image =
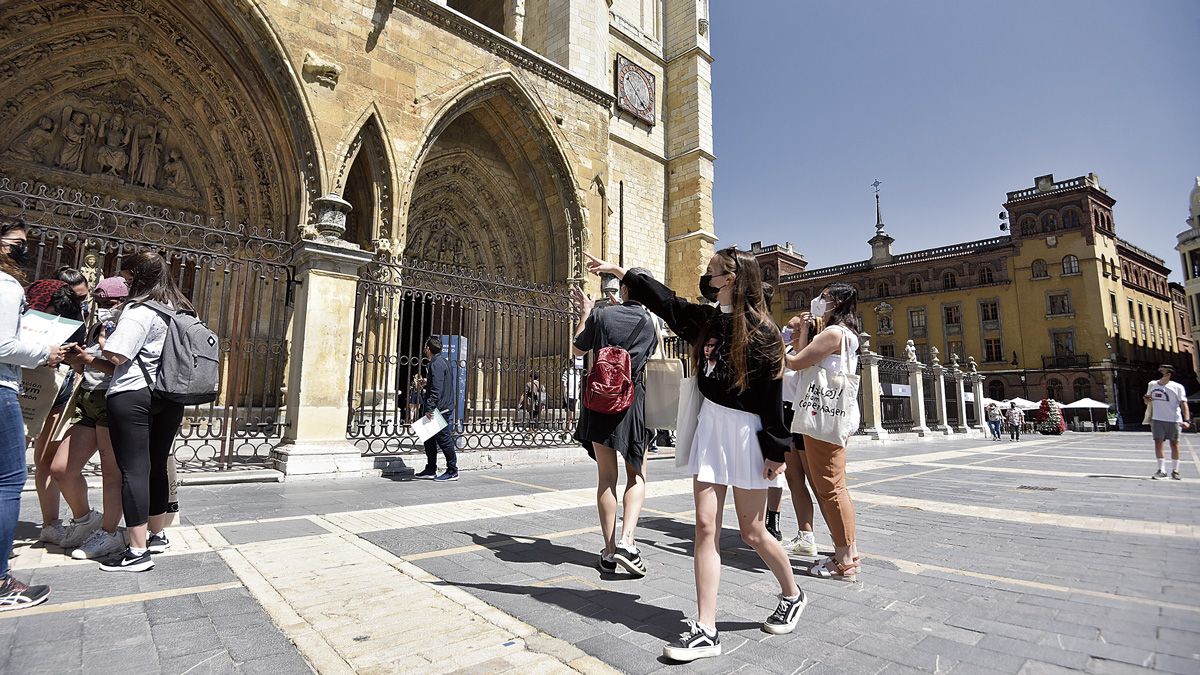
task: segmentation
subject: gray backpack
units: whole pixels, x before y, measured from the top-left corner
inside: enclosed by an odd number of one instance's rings
[[[216,400],[219,387],[220,371],[220,353],[218,336],[188,309],[173,309],[158,302],[146,300],[138,303],[150,308],[159,313],[167,322],[167,332],[156,377],[151,379],[141,358],[137,359],[150,386],[153,395],[166,400],[187,405],[210,403]]]

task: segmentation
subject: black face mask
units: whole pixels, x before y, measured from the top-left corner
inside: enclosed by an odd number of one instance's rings
[[[699,287],[700,293],[704,298],[710,302],[717,302],[719,289],[712,287],[711,282],[714,275],[706,274],[700,277]]]
[[[19,265],[23,265],[27,262],[28,256],[28,248],[26,242],[16,242],[9,244],[8,256]]]

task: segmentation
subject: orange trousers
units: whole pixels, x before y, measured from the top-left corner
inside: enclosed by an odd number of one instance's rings
[[[804,435],[804,451],[810,482],[823,517],[830,530],[833,543],[839,547],[849,547],[856,542],[856,516],[846,483],[846,448]]]

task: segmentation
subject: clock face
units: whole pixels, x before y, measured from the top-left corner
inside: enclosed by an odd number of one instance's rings
[[[655,76],[623,56],[618,55],[616,68],[617,90],[617,103],[620,110],[627,112],[650,125],[655,125]]]

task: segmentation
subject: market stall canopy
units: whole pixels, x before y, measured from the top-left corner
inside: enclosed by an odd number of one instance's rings
[[[1062,405],[1062,408],[1069,409],[1107,409],[1111,406],[1108,403],[1102,402],[1089,398],[1085,398],[1069,404]]]
[[[1040,403],[1021,398],[1022,397],[1016,397],[1003,402],[1001,403],[1002,407],[1008,407],[1014,403],[1021,409],[1036,409],[1040,408]]]

